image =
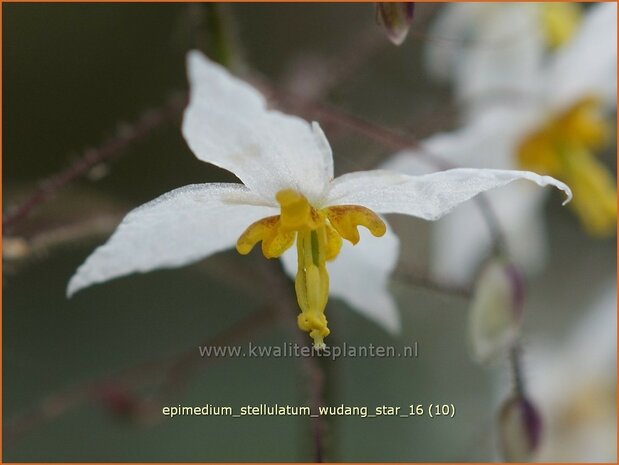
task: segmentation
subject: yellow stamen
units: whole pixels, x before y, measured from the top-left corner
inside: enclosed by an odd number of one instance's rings
[[[568,2],[549,2],[540,4],[540,11],[542,26],[547,45],[551,48],[558,48],[569,40],[574,34],[581,21],[582,15],[582,8],[579,4]]]
[[[289,230],[298,230],[304,228],[314,229],[318,227],[321,221],[315,209],[313,209],[305,197],[290,189],[286,189],[277,193],[276,198],[281,208],[281,218],[282,226]]]
[[[565,179],[572,189],[574,194],[573,207],[581,219],[588,233],[595,236],[610,236],[615,232],[617,211],[617,194],[614,179],[606,168],[594,157],[592,153],[586,150],[574,148],[566,156]]]
[[[266,258],[278,258],[293,244],[295,237],[295,231],[289,231],[282,227],[279,215],[265,218],[256,222],[249,226],[239,238],[236,245],[237,250],[240,254],[245,255],[249,253],[258,242],[262,241],[262,249],[263,253]]]
[[[342,238],[333,226],[327,222],[325,226],[326,226],[326,244],[325,257],[328,262],[336,258],[340,251],[342,244]]]
[[[592,150],[598,150],[604,146],[610,139],[611,128],[609,124],[604,118],[600,110],[601,106],[601,102],[596,98],[588,97],[580,100],[567,111],[558,121],[558,125],[561,129],[565,137],[572,139],[576,143],[580,142],[586,147]]]
[[[360,225],[366,227],[374,236],[379,237],[385,234],[386,228],[384,223],[374,212],[367,208],[354,205],[339,206],[329,207],[325,209],[328,218],[332,225],[342,238],[346,239],[354,245],[358,242],[360,237],[357,228]]]
[[[258,242],[262,241],[262,250],[265,257],[275,258],[280,256],[291,247],[296,237],[298,264],[295,285],[297,299],[301,312],[298,317],[298,326],[312,337],[315,347],[324,347],[324,338],[330,334],[325,312],[329,291],[329,278],[325,262],[335,259],[340,251],[343,238],[355,244],[359,241],[358,225],[364,226],[375,236],[381,236],[387,231],[384,222],[372,211],[364,207],[353,205],[327,207],[317,211],[304,196],[291,189],[286,189],[277,193],[276,198],[281,208],[281,215],[261,219],[249,226],[237,241],[237,251],[244,255],[249,253]]]
[[[299,231],[297,240],[298,254],[298,269],[295,281],[298,302],[302,312],[298,318],[298,324],[301,329],[308,332],[314,341],[314,345],[319,348],[324,347],[324,339],[330,332],[327,326],[327,320],[324,313],[328,299],[329,281],[325,263],[325,227],[323,226],[315,230]]]
[[[615,231],[617,211],[616,206],[616,186],[613,178],[609,172],[594,156],[593,152],[603,147],[610,138],[610,125],[602,118],[598,103],[595,99],[587,98],[578,102],[565,112],[525,139],[520,145],[518,151],[518,159],[522,168],[557,177],[570,185],[574,194],[574,199],[571,205],[588,232],[594,235],[612,235]]]

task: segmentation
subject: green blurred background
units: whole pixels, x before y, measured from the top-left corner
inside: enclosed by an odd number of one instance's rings
[[[85,399],[55,415],[56,404],[40,406],[50,395],[146,362],[161,360],[194,348],[257,310],[265,300],[260,294],[240,291],[236,282],[218,268],[245,269],[256,274],[255,259],[227,252],[213,262],[129,277],[91,288],[67,301],[64,288],[75,269],[108,233],[100,233],[5,262],[3,280],[4,461],[313,461],[310,419],[297,417],[253,418],[192,417],[136,419],[124,411],[125,402],[152,393],[152,382],[112,385],[89,392]],[[172,93],[186,89],[184,54],[199,43],[210,10],[205,6],[181,4],[3,4],[3,194],[5,211],[46,177],[64,168],[85,148],[98,144],[124,122],[136,120],[144,111],[162,104]],[[487,369],[472,362],[466,350],[466,300],[394,281],[392,288],[399,301],[405,330],[397,340],[337,301],[330,302],[331,343],[401,345],[419,341],[419,359],[344,359],[320,362],[326,377],[326,404],[407,406],[412,403],[447,402],[457,406],[455,419],[366,419],[339,417],[326,421],[327,459],[338,461],[480,461],[496,459],[494,421],[508,369],[502,364]],[[286,87],[304,64],[322,77],[351,55],[359,38],[369,36],[376,50],[322,99],[339,108],[389,127],[410,128],[417,137],[453,127],[449,89],[430,82],[422,70],[423,31],[440,6],[419,4],[413,35],[400,48],[390,45],[374,22],[372,4],[240,4],[227,6],[244,62],[274,85]],[[101,214],[118,215],[173,188],[192,183],[235,179],[232,175],[198,161],[185,145],[176,118],[127,150],[120,159],[97,169],[65,190],[10,233],[14,237],[30,237]],[[528,284],[525,341],[561,341],[615,271],[615,239],[593,241],[583,233],[573,215],[553,200],[547,207],[551,252],[547,271]],[[164,398],[167,405],[307,404],[307,388],[298,359],[224,359],[211,364],[199,359],[189,378]],[[338,173],[389,155],[391,150],[326,124],[325,130],[333,144]],[[421,222],[398,220],[404,245],[403,261],[414,260],[423,268],[427,230]],[[296,341],[293,333],[275,323],[257,331],[249,338],[258,345]],[[6,431],[34,410],[45,412],[45,421],[28,424],[18,436],[6,438]]]

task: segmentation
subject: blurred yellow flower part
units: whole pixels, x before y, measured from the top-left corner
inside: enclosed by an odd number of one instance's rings
[[[617,195],[615,182],[609,170],[595,158],[594,152],[604,147],[610,140],[611,125],[604,119],[598,99],[590,97],[581,99],[561,114],[554,118],[539,130],[526,137],[519,147],[517,153],[521,167],[557,177],[570,185],[574,193],[574,200],[571,204],[588,232],[598,236],[611,235],[615,232],[617,210],[616,201]]]
[[[544,2],[539,5],[543,31],[548,46],[552,48],[558,48],[564,44],[573,36],[581,21],[582,17],[582,7],[579,3],[565,2]]]

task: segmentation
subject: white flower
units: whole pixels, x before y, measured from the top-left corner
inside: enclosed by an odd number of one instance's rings
[[[581,5],[566,2],[538,3],[523,2],[509,3],[468,3],[447,3],[443,8],[431,30],[425,56],[428,70],[437,79],[454,82],[456,98],[469,104],[508,91],[515,94],[528,91],[537,81],[539,67],[542,63],[548,50],[559,47],[569,40],[580,22]]]
[[[617,297],[616,274],[595,293],[595,299],[584,311],[569,335],[558,342],[550,342],[546,334],[540,336],[525,353],[528,370],[528,386],[532,400],[539,406],[544,420],[544,438],[537,459],[542,462],[552,461],[557,462],[573,461],[580,462],[616,462],[617,422],[616,412],[617,350]]]
[[[421,145],[421,149],[401,152],[388,161],[383,167],[411,174],[431,173],[434,168],[422,159],[424,155],[430,153],[457,166],[503,169],[529,169],[558,178],[570,185],[574,192],[572,206],[588,231],[595,235],[614,234],[616,217],[616,190],[613,177],[593,155],[609,140],[610,129],[607,120],[615,109],[616,85],[616,3],[606,3],[591,7],[574,37],[562,47],[549,59],[534,66],[526,65],[529,85],[521,87],[518,98],[486,98],[497,88],[488,76],[492,74],[509,80],[508,70],[518,69],[519,63],[505,63],[505,57],[494,56],[494,64],[488,59],[474,71],[469,68],[460,77],[467,82],[479,80],[470,76],[486,74],[488,93],[479,85],[477,89],[483,100],[470,102],[473,110],[467,112],[469,118],[460,129],[428,138]],[[545,225],[541,213],[545,192],[520,183],[499,191],[487,200],[506,233],[508,250],[516,265],[530,272],[537,271],[543,264],[546,251]],[[489,253],[491,242],[490,234],[476,205],[468,204],[437,224],[432,239],[432,267],[435,274],[460,283],[468,283],[480,261]],[[533,4],[517,4],[513,8],[531,8]],[[513,17],[498,16],[507,22]],[[459,4],[450,7],[465,8]]]
[[[386,290],[387,279],[397,260],[399,242],[376,213],[398,213],[434,220],[481,192],[525,178],[541,186],[554,185],[571,197],[569,187],[553,178],[524,171],[458,169],[418,177],[378,170],[352,173],[333,179],[333,160],[329,144],[317,123],[310,124],[300,118],[267,109],[265,100],[257,91],[199,53],[188,54],[188,68],[191,91],[190,103],[184,116],[183,135],[198,158],[233,172],[244,184],[206,184],[186,186],[172,191],[130,212],[107,242],[96,250],[77,271],[68,284],[68,296],[87,286],[132,273],[185,265],[234,246],[243,255],[262,240],[262,251],[267,258],[281,257],[296,241],[296,267],[286,258],[288,272],[296,276],[295,287],[301,311],[298,321],[300,328],[308,332],[318,346],[329,333],[324,312],[329,290],[387,329],[398,330],[399,321],[394,302]],[[366,227],[375,238],[365,233],[356,249],[342,243],[342,238],[355,245],[359,240],[358,225]],[[325,262],[336,259],[329,278]]]

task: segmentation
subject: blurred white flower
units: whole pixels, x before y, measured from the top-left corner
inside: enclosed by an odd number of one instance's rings
[[[531,397],[541,410],[544,423],[544,437],[537,460],[559,462],[569,461],[582,462],[616,462],[617,419],[616,414],[617,297],[616,276],[613,276],[600,292],[574,327],[572,334],[564,342],[551,345],[543,337],[544,346],[531,346],[527,352],[528,386]]]
[[[181,266],[234,247],[242,254],[247,254],[258,242],[262,242],[262,251],[266,258],[280,258],[288,249],[292,255],[283,258],[288,272],[296,276],[295,287],[300,308],[299,327],[308,332],[318,347],[329,333],[324,312],[329,293],[344,299],[363,314],[392,331],[399,328],[399,318],[394,302],[386,291],[387,279],[397,260],[399,242],[376,213],[398,213],[434,220],[481,192],[525,178],[541,186],[552,185],[564,191],[569,199],[572,194],[566,185],[551,178],[524,171],[457,169],[416,177],[379,170],[352,173],[333,179],[333,160],[330,146],[317,123],[310,124],[299,118],[268,109],[260,93],[196,51],[188,54],[188,70],[191,89],[190,103],[184,115],[183,135],[198,159],[232,171],[244,184],[213,183],[186,186],[167,193],[129,213],[108,241],[90,256],[69,281],[68,296],[85,287],[131,273]],[[342,244],[342,238],[354,245],[360,240],[357,226],[364,226],[376,239],[364,233],[362,243],[354,250]],[[326,263],[337,258],[328,277]]]
[[[472,103],[507,91],[513,93],[526,92],[538,81],[538,68],[542,65],[546,51],[559,47],[569,40],[580,22],[581,8],[579,4],[562,2],[542,3],[521,2],[509,3],[466,3],[446,4],[432,27],[425,52],[427,68],[434,78],[453,83],[456,98],[461,102]]]
[[[501,169],[529,169],[556,177],[570,185],[574,192],[573,208],[588,232],[600,236],[614,234],[616,217],[616,189],[613,177],[593,154],[610,141],[609,119],[616,110],[616,3],[606,3],[590,7],[575,36],[540,66],[527,66],[527,85],[522,87],[517,98],[484,100],[483,104],[471,103],[475,108],[461,128],[450,133],[438,134],[423,141],[419,150],[408,150],[394,155],[383,167],[411,174],[429,173],[436,169],[423,159],[424,155],[431,154],[458,166]],[[487,200],[506,233],[507,247],[517,267],[533,273],[543,265],[546,251],[545,225],[542,216],[544,192],[519,184],[503,189]],[[434,273],[458,283],[468,283],[478,265],[489,252],[491,243],[490,234],[476,205],[467,204],[437,224],[432,239],[432,266]],[[480,68],[487,74],[504,75],[509,82],[511,70],[520,64],[507,61],[510,55],[495,54],[493,66],[487,59]],[[467,82],[478,70],[455,76]],[[535,5],[519,4],[512,7],[525,10]],[[498,89],[487,81],[490,91]],[[513,17],[508,15],[503,21],[510,21]],[[450,5],[453,9],[465,6]]]

